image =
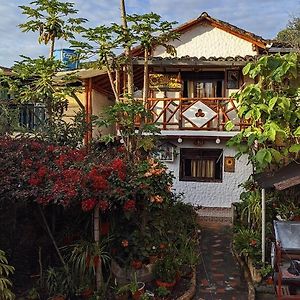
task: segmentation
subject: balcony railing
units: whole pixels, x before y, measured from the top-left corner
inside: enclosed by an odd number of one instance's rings
[[[230,120],[234,125],[233,131],[239,131],[248,125],[239,119],[237,113],[237,108],[234,99],[230,98],[149,98],[146,105],[151,112],[152,118],[149,122],[154,123],[159,123],[162,130],[200,130],[225,131],[225,124]]]

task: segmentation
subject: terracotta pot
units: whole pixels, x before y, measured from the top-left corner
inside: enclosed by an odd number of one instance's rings
[[[293,217],[293,221],[300,221],[300,215],[297,215]]]
[[[274,284],[272,276],[269,276],[266,280],[267,285],[273,285]]]
[[[93,295],[93,291],[92,290],[87,288],[86,290],[85,288],[85,290],[81,292],[81,297],[84,299],[88,299]]]
[[[137,292],[136,290],[136,292],[132,294],[132,298],[135,300],[139,300],[144,293],[145,291],[145,284],[142,282],[138,282],[139,288]]]
[[[174,289],[173,288],[176,284],[176,280],[175,280],[172,282],[164,282],[160,280],[157,279],[156,281],[156,285],[159,287],[164,287],[170,290]]]
[[[48,298],[48,300],[64,300],[67,298],[65,296],[61,295],[58,295]]]

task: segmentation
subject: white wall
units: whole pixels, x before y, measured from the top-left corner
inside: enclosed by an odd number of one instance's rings
[[[185,201],[197,205],[201,205],[207,207],[230,207],[232,202],[238,202],[241,190],[238,185],[248,179],[252,171],[251,165],[247,165],[247,158],[245,155],[235,162],[235,173],[224,172],[224,166],[223,169],[223,179],[221,183],[206,182],[179,181],[180,154],[179,153],[174,162],[166,163],[170,171],[172,171],[176,177],[174,181],[174,187],[177,192],[185,194]],[[183,143],[179,144],[172,141],[172,143],[177,145],[176,151],[180,153],[180,148],[216,148],[220,149],[223,148],[223,165],[225,156],[234,156],[236,153],[234,149],[226,147],[225,142],[217,145],[214,140],[205,142],[203,146],[195,146],[192,140],[186,142],[183,137]]]
[[[207,24],[201,24],[184,33],[180,36],[179,40],[172,43],[175,47],[177,51],[177,56],[180,57],[188,55],[192,57],[199,57],[203,56],[207,58],[214,56],[218,57],[237,56],[255,55],[258,53],[252,49],[252,43],[220,29]],[[154,56],[158,56],[165,57],[169,56],[163,47],[158,47],[154,53]]]

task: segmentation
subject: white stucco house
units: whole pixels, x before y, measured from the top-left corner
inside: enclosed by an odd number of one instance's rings
[[[237,109],[235,101],[229,96],[251,81],[242,75],[242,69],[248,62],[256,60],[260,55],[275,52],[285,52],[289,50],[258,36],[227,23],[213,18],[206,13],[202,13],[199,17],[180,26],[176,29],[181,35],[179,39],[173,42],[177,52],[176,57],[170,57],[163,48],[158,47],[152,53],[149,64],[150,91],[147,106],[152,114],[152,121],[159,123],[161,131],[161,157],[176,177],[174,184],[175,191],[184,193],[186,201],[196,205],[212,208],[230,208],[233,203],[239,200],[240,189],[239,184],[247,179],[252,171],[251,166],[247,164],[247,157],[235,158],[235,150],[227,147],[226,142],[247,124],[237,117]],[[105,105],[114,102],[107,75],[96,73],[86,77],[87,96],[90,100],[88,110],[95,113]],[[135,50],[134,69],[137,91],[141,88],[143,60],[138,50]],[[233,131],[225,131],[225,124],[230,119],[235,125]]]

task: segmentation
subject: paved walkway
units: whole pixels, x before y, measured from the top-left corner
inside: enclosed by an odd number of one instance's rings
[[[199,300],[203,299],[208,300],[248,300],[248,292],[247,285],[243,278],[237,262],[233,256],[230,249],[231,237],[231,230],[229,226],[220,225],[212,228],[205,225],[202,230],[200,246],[200,264],[197,270],[197,291],[194,300]]]

